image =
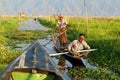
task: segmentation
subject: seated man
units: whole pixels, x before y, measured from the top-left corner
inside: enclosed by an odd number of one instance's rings
[[[79,39],[77,40],[75,40],[68,45],[68,51],[69,53],[73,53],[74,57],[76,58],[80,58],[84,56],[84,54],[81,54],[76,51],[79,51],[84,49],[88,49],[89,51],[90,47],[86,42],[84,39],[85,39],[85,35],[84,34],[80,34],[79,37]]]

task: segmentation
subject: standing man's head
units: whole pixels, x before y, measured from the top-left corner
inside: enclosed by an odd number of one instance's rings
[[[79,34],[79,38],[78,41],[80,42],[84,41],[85,37],[85,35],[83,34]]]
[[[63,16],[64,17],[61,13],[59,16],[59,20],[63,20]]]

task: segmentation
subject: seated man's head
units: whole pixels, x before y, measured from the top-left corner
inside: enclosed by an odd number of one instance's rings
[[[85,35],[83,34],[79,34],[79,38],[78,41],[80,42],[84,41],[85,37]]]

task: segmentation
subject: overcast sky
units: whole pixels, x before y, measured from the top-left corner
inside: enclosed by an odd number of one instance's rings
[[[17,15],[19,11],[20,12],[23,12],[27,15],[49,15],[63,13],[65,15],[71,16],[69,15],[76,16],[83,16],[85,15],[84,10],[84,0],[0,0],[0,14],[3,15]],[[86,0],[87,10],[88,15],[91,16],[120,16],[120,0]]]

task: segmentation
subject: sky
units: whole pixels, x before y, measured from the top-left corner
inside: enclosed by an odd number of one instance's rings
[[[0,15],[17,15],[19,11],[20,12],[24,12],[27,15],[31,15],[44,16],[56,14],[60,14],[61,13],[68,16],[85,16],[84,0],[4,0],[0,0]],[[87,15],[90,16],[120,16],[120,0],[85,0],[86,1],[86,5]]]

